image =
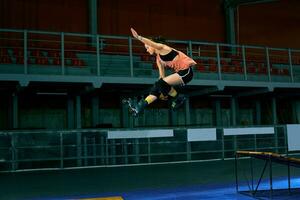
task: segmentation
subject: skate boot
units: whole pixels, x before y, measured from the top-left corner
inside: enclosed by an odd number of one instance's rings
[[[182,106],[186,99],[186,97],[184,95],[180,94],[179,93],[176,97],[172,98],[171,103],[171,109],[174,110],[178,109],[181,105]]]
[[[140,100],[137,104],[133,106],[131,111],[132,111],[133,116],[135,116],[135,117],[142,113],[143,113],[143,112],[145,108],[148,104],[143,98],[142,100]]]

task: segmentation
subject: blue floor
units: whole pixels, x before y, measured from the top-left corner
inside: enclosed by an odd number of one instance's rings
[[[255,199],[270,199],[270,195],[269,191],[263,192],[269,188],[269,177],[267,173],[263,177],[264,179],[260,185],[256,198],[248,194],[240,193],[236,193],[234,162],[233,160],[226,160],[222,161],[198,162],[157,165],[114,167],[105,167],[85,169],[53,170],[13,173],[0,173],[0,182],[1,190],[6,192],[0,192],[0,200],[65,200],[70,199],[77,200],[85,198],[95,199],[105,197],[120,196],[125,200],[201,200],[238,199],[242,200]],[[280,190],[278,189],[288,188],[287,175],[287,168],[283,165],[273,165],[273,187],[275,190],[271,199],[278,199],[282,200],[289,199],[293,200],[300,199],[300,180],[298,169],[291,170],[291,188],[299,188],[289,194],[288,190]],[[240,164],[239,183],[239,191],[244,191],[249,190],[250,183],[245,182],[250,178],[247,170],[248,160],[241,160]],[[262,168],[265,162],[254,162],[254,188]]]
[[[255,198],[250,195],[238,193],[236,191],[236,187],[235,183],[226,184],[220,185],[210,185],[202,186],[204,185],[186,187],[182,187],[166,189],[152,189],[132,191],[123,193],[110,193],[94,194],[78,196],[53,197],[49,198],[41,198],[38,200],[61,200],[72,199],[91,198],[95,198],[115,196],[121,196],[125,200],[199,200],[203,199],[212,200],[227,200],[236,199],[240,200],[261,199],[278,199],[282,200],[289,199],[293,200],[300,199],[300,189],[295,189],[289,194],[288,190],[285,189],[288,187],[286,178],[281,178],[273,181],[273,186],[274,190],[272,196],[268,189],[269,189],[269,184],[268,180],[263,181],[260,186],[257,194]],[[293,178],[291,181],[291,188],[300,188],[300,178]],[[248,190],[247,183],[241,183],[240,191],[244,191]]]

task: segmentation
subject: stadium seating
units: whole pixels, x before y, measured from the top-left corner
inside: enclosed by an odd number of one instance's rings
[[[35,65],[54,66],[59,66],[62,64],[60,47],[52,48],[48,48],[37,44],[29,46],[27,54],[27,64]],[[96,51],[95,47],[85,47],[79,46],[77,47],[74,46],[65,48],[64,57],[65,66],[82,68],[91,65],[91,63],[87,64],[84,57],[80,56],[79,59],[78,54],[84,53],[87,55],[95,55]],[[224,73],[239,74],[243,74],[244,70],[242,56],[237,54],[225,54],[220,59],[221,72]],[[24,49],[21,47],[15,47],[11,48],[0,48],[0,64],[24,64]],[[246,65],[247,73],[252,74],[268,75],[268,70],[266,60],[264,56],[260,55],[248,55],[246,58]],[[290,76],[289,67],[289,60],[285,57],[275,57],[273,55],[270,59],[270,74],[273,76]],[[218,70],[217,58],[203,56],[194,58],[197,63],[195,70],[201,73],[216,73]],[[142,46],[134,46],[132,52],[134,56],[138,56],[140,60],[139,62],[152,64],[153,69],[158,70],[155,61],[155,56],[149,55]],[[100,50],[101,54],[129,56],[128,51],[128,46],[124,46],[118,47],[114,46],[112,47],[106,46]],[[300,64],[300,59],[294,56],[291,62],[295,65]]]

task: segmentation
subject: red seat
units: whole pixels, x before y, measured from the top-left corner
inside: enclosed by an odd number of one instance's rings
[[[7,55],[5,56],[0,57],[0,63],[5,64],[12,64],[12,59],[8,56]]]
[[[237,60],[233,60],[232,63],[232,65],[237,66],[235,65],[240,65],[241,63],[241,62]]]
[[[30,52],[30,56],[33,57],[37,57],[41,56],[41,52],[38,50],[31,50]]]
[[[52,58],[56,58],[60,57],[60,52],[55,50],[49,50],[48,53],[48,57]]]
[[[244,71],[244,68],[239,65],[234,65],[234,72],[241,73],[245,72]]]
[[[287,69],[281,69],[280,72],[281,75],[289,75],[289,70]]]
[[[43,57],[37,57],[35,62],[37,63],[35,64],[44,65],[48,65],[49,64],[48,59],[49,58]]]
[[[22,56],[20,56],[16,58],[16,64],[24,64],[24,57]],[[31,60],[29,59],[27,59],[27,64],[32,64]]]
[[[65,55],[64,53],[65,58],[77,58],[77,56],[75,52],[71,51],[65,51]]]
[[[194,59],[194,60],[197,64],[196,63],[195,68],[197,71],[204,72],[206,71],[206,68],[204,64],[204,61],[200,59]]]
[[[242,59],[241,55],[231,55],[231,58],[233,61],[237,61]]]
[[[152,68],[156,70],[158,70],[158,68],[155,62],[152,63]]]
[[[214,59],[210,59],[206,62],[208,62],[208,70],[211,72],[217,72],[217,68],[216,61]]]
[[[201,72],[205,72],[206,71],[206,67],[202,64],[197,64],[196,67],[197,70]]]
[[[146,54],[142,54],[144,55],[141,55],[141,59],[142,61],[146,61],[147,62],[152,61],[151,56]]]
[[[51,64],[56,65],[61,65],[61,60],[58,56],[58,58],[54,58],[53,61],[53,63]]]
[[[275,75],[279,75],[279,69],[275,68],[271,68],[271,74]]]
[[[24,56],[24,50],[20,48],[14,48],[13,51],[13,55],[17,57],[21,57]]]
[[[258,67],[257,72],[263,74],[267,74],[267,68],[265,67]]]
[[[76,66],[81,67],[85,66],[85,64],[82,60],[76,59],[72,59],[70,65],[71,66]]]
[[[217,66],[215,65],[210,65],[209,67],[209,71],[212,72],[217,72]]]
[[[244,72],[244,68],[241,66],[241,62],[239,61],[235,61],[237,60],[233,61],[232,60],[233,70],[233,71],[239,73],[243,73]]]
[[[257,67],[253,66],[249,65],[251,66],[247,66],[247,72],[250,73],[256,73],[256,68]]]
[[[0,56],[7,56],[8,54],[8,50],[5,48],[0,48]]]
[[[227,65],[221,67],[222,71],[223,72],[227,73],[232,72],[231,67]]]

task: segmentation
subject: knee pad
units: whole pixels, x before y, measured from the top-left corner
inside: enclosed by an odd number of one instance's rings
[[[165,96],[167,96],[170,90],[171,90],[171,86],[166,82],[162,79],[158,79],[160,80],[156,81],[154,85],[151,90],[151,94],[157,96],[161,95],[159,94],[161,93]]]

